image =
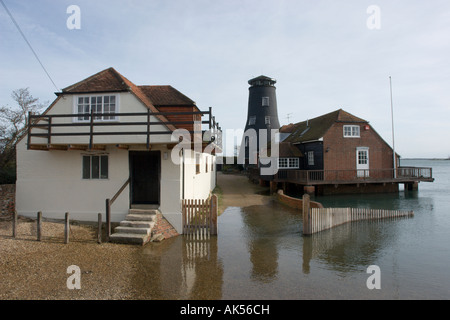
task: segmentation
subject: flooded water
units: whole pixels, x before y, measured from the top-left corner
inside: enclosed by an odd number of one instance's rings
[[[418,192],[402,191],[396,194],[329,196],[315,198],[326,206],[341,207],[360,207],[413,210],[415,217],[373,222],[366,221],[350,223],[307,237],[302,236],[302,215],[298,211],[273,202],[266,206],[230,207],[219,217],[219,235],[205,241],[189,241],[182,237],[178,237],[143,247],[139,260],[152,274],[145,286],[146,298],[159,299],[333,299],[450,299],[450,278],[449,274],[450,258],[450,161],[408,161],[403,160],[402,165],[426,166],[433,168],[434,183],[420,183]],[[368,289],[366,282],[372,274],[367,272],[370,265],[379,266],[381,289]]]

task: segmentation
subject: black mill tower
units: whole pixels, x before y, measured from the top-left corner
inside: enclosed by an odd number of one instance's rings
[[[244,131],[244,135],[241,147],[241,151],[245,151],[245,164],[250,164],[255,161],[255,155],[258,161],[258,156],[253,154],[251,145],[252,141],[248,132],[249,129],[254,129],[256,132],[256,150],[259,155],[260,147],[265,147],[271,138],[271,129],[279,129],[280,127],[278,116],[276,94],[275,79],[262,75],[248,81],[249,88],[248,112],[246,125]],[[267,141],[259,141],[259,130],[263,129],[267,131]]]

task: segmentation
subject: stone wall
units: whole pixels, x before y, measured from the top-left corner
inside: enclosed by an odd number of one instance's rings
[[[0,185],[0,214],[3,215],[11,215],[14,213],[15,207],[15,185],[13,184],[7,184],[5,185]]]

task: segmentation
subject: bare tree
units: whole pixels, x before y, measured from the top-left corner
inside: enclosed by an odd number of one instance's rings
[[[39,98],[34,98],[29,91],[29,88],[22,88],[13,91],[11,95],[16,104],[15,106],[1,106],[0,108],[0,170],[11,170],[11,166],[15,166],[15,145],[26,132],[26,127],[29,112],[36,113],[41,111],[45,104],[39,102]]]

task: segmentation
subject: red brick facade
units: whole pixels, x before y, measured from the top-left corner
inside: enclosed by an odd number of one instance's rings
[[[369,124],[363,124],[350,123],[348,124],[360,126],[360,137],[344,137],[343,131],[343,127],[346,123],[335,122],[330,128],[323,137],[324,159],[324,170],[355,170],[357,161],[356,156],[356,151],[358,147],[369,147],[369,169],[393,169],[393,156],[392,149],[378,134]]]
[[[165,219],[161,213],[157,213],[156,218],[156,222],[152,230],[153,235],[161,234],[165,237],[163,238],[166,239],[176,236],[180,235],[179,234],[173,226]]]

